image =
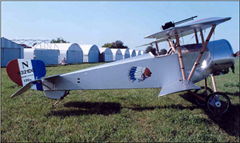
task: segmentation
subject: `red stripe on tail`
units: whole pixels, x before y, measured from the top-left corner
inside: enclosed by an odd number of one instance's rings
[[[23,86],[21,78],[21,76],[18,64],[18,60],[16,59],[15,59],[11,61],[7,64],[6,70],[9,77],[9,78],[17,84],[21,86]]]

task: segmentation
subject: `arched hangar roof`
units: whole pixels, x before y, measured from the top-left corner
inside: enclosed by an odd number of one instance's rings
[[[99,48],[95,45],[80,45],[83,51],[84,56],[85,55],[88,55],[90,51],[99,51]]]
[[[99,47],[99,50],[100,54],[104,52],[106,53],[110,53],[113,54],[113,53],[110,48],[103,47]]]

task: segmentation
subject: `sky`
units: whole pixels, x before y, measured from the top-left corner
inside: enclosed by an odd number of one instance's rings
[[[111,43],[117,40],[120,40],[131,49],[141,50],[145,50],[147,46],[136,48],[136,47],[150,42],[156,39],[144,39],[145,36],[156,33],[161,31],[160,27],[170,21],[176,22],[193,16],[199,16],[193,20],[197,20],[212,17],[230,17],[232,19],[217,26],[211,40],[225,39],[229,41],[232,47],[234,52],[239,51],[239,1],[198,1],[194,2],[190,1],[1,1],[1,36],[11,40],[12,39],[47,39],[51,40],[60,37],[71,43],[86,44],[95,44],[99,47],[101,47],[106,43]],[[181,42],[187,44],[196,41],[191,35],[184,38]],[[159,43],[159,49],[168,48],[167,42]],[[204,34],[206,38],[208,31],[208,29]]]

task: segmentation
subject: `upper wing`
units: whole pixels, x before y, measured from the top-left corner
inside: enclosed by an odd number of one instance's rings
[[[166,30],[150,35],[143,37],[146,38],[147,38],[165,39],[166,40],[169,36],[171,39],[176,37],[175,36],[175,35],[184,36],[194,33],[194,29],[196,29],[197,32],[200,31],[201,28],[203,30],[212,27],[213,25],[217,25],[223,22],[227,21],[231,19],[231,17],[219,18],[221,17],[215,17],[211,18],[208,18],[195,21],[190,23],[186,25],[175,27],[169,28],[171,29]]]

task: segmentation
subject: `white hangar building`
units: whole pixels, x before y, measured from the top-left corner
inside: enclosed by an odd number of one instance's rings
[[[90,62],[88,63],[95,62],[99,62],[99,52],[100,54],[99,49],[96,45],[80,45],[83,51],[83,62]]]
[[[30,49],[26,49],[25,47],[24,52],[24,58],[27,59],[34,59],[43,61],[45,64],[46,65],[57,65],[58,63],[58,61],[59,51],[56,46],[49,43],[45,44],[47,43],[40,43],[42,44],[37,44]]]
[[[23,59],[24,57],[24,53],[23,49],[24,50],[23,46],[22,46],[3,37],[1,39],[1,67],[6,67],[8,63],[9,62],[14,59]]]
[[[34,49],[32,48],[25,48],[24,51],[24,59],[34,59],[35,58],[34,55]]]
[[[111,50],[113,54],[113,60],[115,61],[123,59],[123,55],[120,49],[111,49]]]
[[[44,61],[45,65],[54,65],[61,63],[64,58],[65,58],[67,63],[69,64],[82,63],[83,61],[83,54],[82,50],[78,44],[74,43],[49,43],[47,44],[38,44],[33,47],[34,49],[34,51],[26,50],[26,52],[24,52],[27,57],[31,58],[32,54],[34,59],[38,59]],[[32,52],[33,54],[30,53]]]
[[[135,57],[136,55],[136,51],[133,49],[128,51],[130,52],[130,57]]]
[[[27,59],[31,59],[42,60],[45,64],[46,65],[57,65],[58,63],[59,50],[57,49],[43,49],[37,48],[35,47],[39,47],[39,45],[35,45],[34,47],[30,49],[26,48],[24,50],[24,58]]]
[[[55,44],[58,48],[60,52],[59,59],[58,57],[58,61],[60,64],[65,57],[67,64],[71,64],[82,63],[83,61],[83,51],[81,47],[76,43],[55,43]]]
[[[99,62],[108,62],[113,61],[113,54],[110,48],[106,48],[102,47],[103,48],[99,48],[99,53],[100,51],[99,58]]]
[[[141,50],[136,50],[136,54],[137,56],[141,55]]]
[[[129,49],[120,49],[122,53],[123,57],[123,59],[130,58],[130,54]]]

